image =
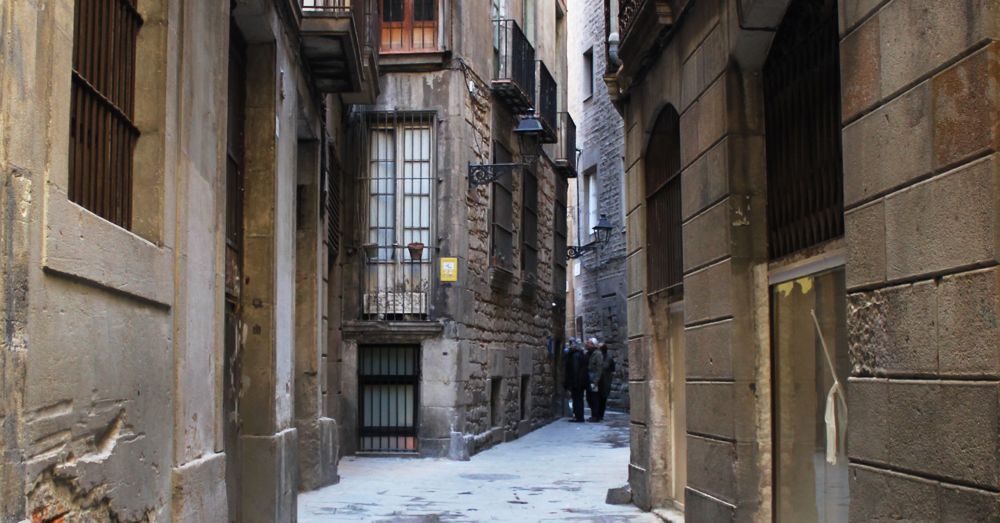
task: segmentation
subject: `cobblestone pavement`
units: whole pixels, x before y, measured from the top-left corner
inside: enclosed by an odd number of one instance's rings
[[[629,453],[628,419],[625,414],[609,413],[604,424],[570,423],[562,419],[514,441],[502,444],[480,453],[465,462],[438,459],[345,457],[339,464],[341,483],[299,496],[299,523],[338,521],[413,522],[454,522],[485,521],[533,522],[556,521],[591,522],[660,522],[659,518],[629,505],[608,505],[604,503],[607,489],[626,484]]]

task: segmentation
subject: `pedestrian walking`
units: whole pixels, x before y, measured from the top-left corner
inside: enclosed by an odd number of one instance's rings
[[[600,405],[600,396],[599,392],[600,382],[603,370],[603,356],[600,350],[598,350],[600,343],[596,338],[590,337],[586,343],[588,376],[587,397],[587,402],[591,410],[591,416],[587,421],[596,422],[600,422],[603,418],[603,411]]]
[[[598,402],[600,415],[598,417],[602,421],[606,411],[608,399],[610,395],[616,364],[615,360],[610,353],[606,343],[600,343],[600,352],[602,356],[602,368],[600,380],[598,386]]]
[[[570,392],[572,405],[573,415],[571,422],[584,422],[584,394],[588,387],[588,370],[586,356],[580,345],[579,340],[574,338],[570,340],[565,350],[564,388]]]

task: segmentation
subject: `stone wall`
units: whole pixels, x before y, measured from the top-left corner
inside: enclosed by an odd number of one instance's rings
[[[607,343],[618,365],[609,403],[612,407],[629,410],[626,296],[624,184],[623,180],[624,130],[621,116],[613,105],[603,79],[608,60],[605,38],[604,0],[585,0],[575,4],[570,12],[570,77],[575,87],[570,94],[570,106],[577,128],[577,147],[582,151],[578,168],[580,175],[569,188],[578,195],[577,224],[585,230],[570,230],[570,244],[586,244],[593,239],[587,216],[587,197],[584,191],[584,174],[588,169],[596,168],[599,214],[606,214],[614,229],[609,243],[602,248],[585,255],[576,262],[580,264],[580,274],[574,277],[575,315],[583,318],[583,336],[595,336]],[[582,54],[590,48],[593,53],[593,78],[586,79]],[[588,97],[584,86],[588,80],[593,84],[593,95]]]
[[[1000,433],[996,412],[1000,405],[1000,329],[1000,291],[997,274],[1000,203],[997,152],[1000,115],[1000,48],[997,43],[1000,4],[993,1],[949,3],[892,0],[873,7],[869,2],[845,1],[841,46],[849,339],[853,369],[849,387],[850,434],[852,521],[885,517],[986,521],[998,519],[998,444]]]
[[[840,1],[844,187],[846,236],[823,248],[846,253],[848,329],[853,373],[848,387],[852,522],[883,518],[989,520],[997,518],[996,445],[1000,431],[990,412],[997,403],[997,242],[996,97],[996,33],[999,4],[991,1],[949,3],[895,0],[878,2]],[[637,504],[644,507],[671,505],[683,498],[687,520],[769,521],[772,517],[771,371],[763,118],[759,74],[788,1],[734,0],[721,2],[668,2],[673,18],[640,71],[618,76],[615,88],[626,123],[627,267],[633,434],[630,479]],[[644,293],[646,229],[642,182],[652,123],[668,103],[680,113],[684,258],[684,300],[668,306]],[[671,316],[671,307],[683,308],[682,327]],[[681,449],[678,430],[687,434]],[[675,400],[683,394],[684,413]],[[803,254],[784,264],[809,259]],[[673,343],[683,344],[679,359]]]

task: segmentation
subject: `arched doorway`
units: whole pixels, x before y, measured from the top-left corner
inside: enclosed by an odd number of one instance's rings
[[[646,297],[648,301],[652,328],[649,344],[649,397],[652,405],[669,405],[668,411],[657,413],[651,412],[648,427],[651,453],[667,453],[663,471],[652,471],[666,477],[665,492],[669,500],[652,500],[655,506],[670,500],[681,509],[685,498],[687,452],[684,335],[683,265],[680,133],[680,116],[671,104],[661,110],[652,129],[644,160],[644,185],[646,230]]]

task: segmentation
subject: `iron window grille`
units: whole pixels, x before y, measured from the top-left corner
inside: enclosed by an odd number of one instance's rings
[[[554,203],[553,268],[553,285],[552,290],[557,300],[562,300],[565,296],[566,291],[568,232],[566,196],[567,192],[567,180],[556,177],[556,197]]]
[[[836,2],[831,0],[800,0],[792,4],[776,35],[763,70],[767,168],[768,248],[772,260],[842,236],[844,232],[838,25]]]
[[[538,252],[537,238],[538,234],[538,182],[535,173],[529,169],[523,169],[522,181],[521,232],[521,267],[522,273],[527,280],[537,280]]]
[[[513,175],[510,173],[499,177],[491,185],[491,228],[490,261],[491,266],[501,268],[509,271],[513,271],[513,246],[514,242],[513,211]],[[494,142],[494,162],[505,164],[512,162],[512,156],[509,150],[498,142]]]
[[[136,0],[78,0],[75,5],[70,128],[69,199],[103,218],[124,228],[130,228],[132,218],[133,152],[140,133],[134,122],[137,36],[143,21],[136,7]]]
[[[432,274],[433,253],[432,234],[434,215],[433,195],[435,142],[434,137],[434,113],[369,112],[365,115],[367,127],[363,144],[367,159],[362,168],[363,214],[364,256],[362,284],[362,315],[364,319],[399,320],[422,320],[428,318],[433,281]],[[412,250],[406,247],[412,244],[423,244],[417,260]]]
[[[679,115],[673,107],[669,106],[663,109],[656,122],[645,161],[645,179],[647,234],[647,292],[652,294],[666,290],[669,294],[680,294],[683,289],[683,255],[682,232],[680,140]]]

